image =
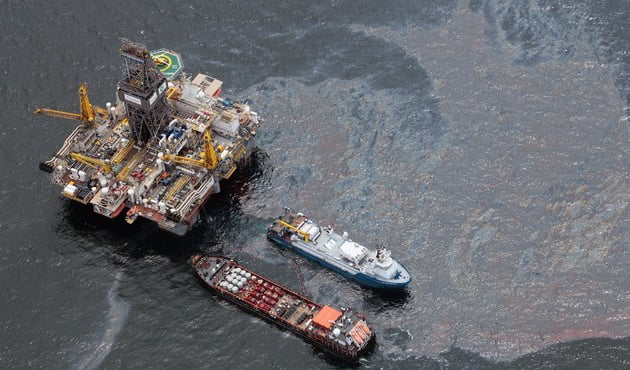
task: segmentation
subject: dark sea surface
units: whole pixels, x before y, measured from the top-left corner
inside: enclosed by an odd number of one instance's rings
[[[405,296],[372,292],[301,259],[296,259],[308,295],[318,302],[353,307],[365,314],[377,331],[377,347],[357,368],[376,369],[447,369],[630,368],[630,145],[630,2],[601,0],[533,1],[198,1],[0,1],[0,367],[8,369],[146,369],[333,369],[345,366],[301,340],[211,295],[193,276],[187,259],[195,252],[221,253],[295,290],[300,288],[292,253],[273,247],[265,238],[265,227],[289,205],[369,246],[382,241],[415,277]],[[166,234],[147,221],[128,226],[122,219],[109,220],[63,198],[37,165],[55,153],[76,123],[32,116],[32,109],[42,106],[78,111],[77,86],[87,81],[92,102],[101,106],[115,98],[116,83],[120,76],[119,36],[137,40],[152,49],[167,47],[182,53],[187,73],[206,72],[224,81],[224,95],[248,99],[266,122],[257,135],[259,150],[251,166],[238,172],[207,204],[198,225],[184,238]]]

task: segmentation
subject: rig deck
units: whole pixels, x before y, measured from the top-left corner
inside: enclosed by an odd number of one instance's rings
[[[126,208],[126,221],[132,223],[141,216],[157,223],[161,228],[179,235],[185,234],[198,219],[200,208],[212,194],[220,191],[219,181],[230,178],[238,166],[246,164],[254,148],[253,139],[261,121],[246,103],[220,97],[222,82],[203,74],[191,78],[172,70],[175,64],[180,71],[182,64],[177,53],[164,49],[152,54],[142,45],[124,39],[121,51],[123,58],[123,79],[118,83],[117,101],[102,108],[90,105],[85,84],[79,90],[81,114],[62,112],[49,109],[39,109],[35,112],[84,122],[73,131],[53,158],[40,164],[40,169],[52,173],[52,182],[63,188],[62,194],[68,198],[83,204],[91,204],[95,212],[111,218],[118,216]],[[162,74],[162,69],[169,78]]]

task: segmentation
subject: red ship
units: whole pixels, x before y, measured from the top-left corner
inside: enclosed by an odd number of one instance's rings
[[[220,256],[194,255],[191,260],[196,273],[209,288],[226,299],[260,316],[269,321],[289,330],[325,351],[347,361],[356,362],[374,340],[375,335],[363,316],[347,308],[337,309],[327,305],[322,306],[288,289],[249,270],[230,259]]]

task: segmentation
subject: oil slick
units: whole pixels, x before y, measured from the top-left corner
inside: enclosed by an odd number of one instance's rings
[[[116,274],[114,282],[107,295],[107,300],[109,308],[105,320],[104,330],[100,333],[94,335],[95,341],[88,347],[89,353],[72,368],[76,369],[97,369],[110,353],[118,335],[123,328],[128,316],[129,310],[129,304],[120,297],[118,292],[123,273],[119,271]]]

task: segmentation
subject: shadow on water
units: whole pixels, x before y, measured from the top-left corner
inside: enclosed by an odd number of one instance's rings
[[[385,310],[393,308],[402,308],[410,299],[410,294],[408,288],[400,290],[392,290],[378,289],[378,290],[363,288],[365,300],[367,304],[379,310]]]
[[[139,218],[132,226],[126,223],[123,216],[113,219],[109,219],[93,212],[91,206],[86,206],[64,199],[62,216],[57,227],[57,232],[75,242],[71,250],[59,251],[63,253],[75,253],[77,247],[81,250],[87,250],[96,247],[104,247],[118,257],[138,259],[150,255],[162,255],[168,257],[172,260],[179,260],[197,250],[196,246],[201,245],[204,241],[204,235],[195,228],[185,236],[180,237],[159,229],[155,223]]]
[[[322,350],[315,346],[312,347],[312,353],[317,357],[321,359],[327,363],[327,364],[340,369],[357,369],[363,366],[363,361],[369,361],[370,356],[374,353],[378,345],[377,341],[373,340],[374,341],[370,342],[358,362],[351,362],[342,359],[334,355]]]
[[[268,185],[269,180],[268,175],[274,172],[270,164],[269,155],[263,150],[257,147],[252,153],[249,161],[246,165],[241,167],[235,172],[233,176],[224,186],[232,189],[241,196],[247,196],[253,189],[257,189],[258,187]]]

